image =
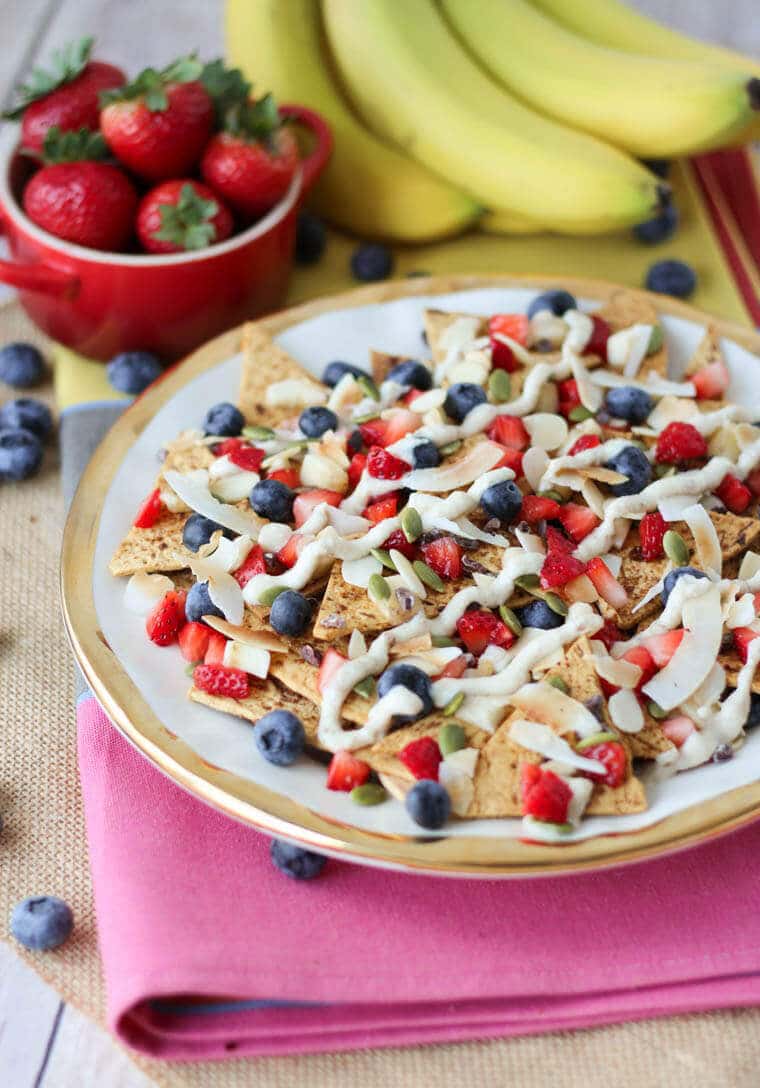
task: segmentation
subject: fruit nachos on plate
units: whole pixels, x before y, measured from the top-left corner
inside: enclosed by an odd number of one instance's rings
[[[239,404],[219,403],[164,448],[160,474],[109,565],[112,575],[126,578],[125,606],[146,616],[146,635],[159,647],[178,643],[192,677],[191,700],[250,721],[261,758],[279,766],[328,752],[327,789],[349,791],[356,804],[402,803],[419,827],[437,831],[451,819],[522,817],[524,839],[561,843],[587,816],[637,814],[648,807],[644,782],[738,754],[747,728],[760,718],[760,519],[760,407],[728,402],[729,371],[710,328],[681,376],[669,375],[666,343],[657,312],[645,296],[619,291],[595,313],[583,313],[565,290],[537,296],[526,312],[481,316],[428,310],[423,317],[430,358],[402,358],[372,350],[366,367],[334,360],[318,381],[254,324],[246,327]]]

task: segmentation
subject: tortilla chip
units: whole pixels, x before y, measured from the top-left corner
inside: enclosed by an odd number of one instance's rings
[[[250,694],[246,699],[237,699],[221,696],[212,695],[193,686],[188,693],[188,697],[195,702],[249,721],[253,723],[270,711],[278,709],[286,709],[296,714],[303,724],[308,744],[318,747],[317,732],[319,721],[319,713],[317,707],[310,701],[281,685],[270,677],[262,681],[252,680]]]
[[[656,308],[647,298],[627,290],[622,289],[613,293],[603,307],[596,313],[608,323],[614,332],[638,323],[654,325],[660,324],[659,316]],[[668,358],[666,345],[664,343],[660,350],[644,358],[636,378],[642,378],[649,374],[655,374],[664,378],[668,378]]]
[[[379,774],[389,774],[395,778],[406,779],[413,783],[415,778],[398,757],[398,753],[410,743],[423,737],[432,737],[437,740],[441,728],[447,724],[451,724],[452,720],[437,712],[422,720],[400,728],[390,733],[375,745],[361,750],[357,754]],[[474,726],[459,722],[465,734],[468,747],[481,748],[490,739],[490,734]]]
[[[266,399],[267,389],[275,381],[279,382],[291,379],[309,383],[314,388],[315,402],[324,395],[325,387],[310,373],[274,342],[270,336],[257,324],[249,323],[244,326],[242,341],[243,361],[239,394],[239,406],[248,423],[264,426],[274,427],[286,420],[299,416],[302,406],[286,405],[269,405]]]
[[[427,366],[428,364],[426,360],[415,357],[402,355],[394,355],[375,350],[370,350],[370,356],[371,370],[373,379],[378,386],[385,380],[391,370],[400,363],[404,362],[411,361]]]
[[[478,317],[479,321],[477,336],[484,335],[487,329],[488,318],[466,313],[441,311],[433,309],[426,309],[423,315],[424,331],[435,364],[440,364],[445,359],[446,349],[441,347],[441,339],[446,330],[460,318]]]
[[[321,698],[317,688],[317,669],[294,652],[286,655],[273,655],[270,666],[270,674],[289,690],[302,696],[317,707],[321,706]],[[372,702],[356,694],[352,693],[344,703],[341,712],[344,720],[361,725],[366,721]]]
[[[726,671],[726,683],[727,687],[736,688],[739,673],[744,663],[737,649],[732,646],[730,649],[721,652],[717,658],[717,663],[721,665]],[[760,670],[757,670],[754,675],[751,687],[752,693],[760,693]]]
[[[167,511],[152,527],[144,529],[133,527],[118,547],[109,564],[109,572],[115,576],[128,576],[141,571],[152,573],[177,571],[187,567],[189,560],[194,554],[184,547],[181,536],[189,513],[172,513]]]
[[[684,370],[684,378],[686,379],[704,367],[713,363],[724,361],[723,354],[719,342],[719,337],[716,327],[711,325],[706,330],[694,353],[688,362]]]
[[[215,459],[210,445],[205,442],[198,431],[191,430],[183,432],[172,442],[165,447],[165,452],[159,477],[160,482],[165,471],[171,470],[184,473],[208,467]]]

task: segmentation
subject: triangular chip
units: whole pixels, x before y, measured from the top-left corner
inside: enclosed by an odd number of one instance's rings
[[[302,408],[308,404],[319,404],[325,402],[326,388],[307,370],[276,344],[265,330],[257,324],[250,323],[244,326],[242,339],[243,361],[239,394],[239,406],[249,424],[274,427],[286,420],[299,416]],[[304,388],[304,396],[299,404],[292,403],[278,404],[272,403],[272,391],[275,386],[287,381],[299,382]],[[312,399],[307,395],[311,391]]]
[[[614,332],[638,324],[647,324],[655,326],[660,324],[658,313],[653,303],[643,295],[622,289],[613,293],[598,312],[598,316],[604,319]],[[657,352],[645,357],[638,371],[637,379],[643,379],[649,374],[655,374],[664,378],[668,378],[668,358],[666,346],[665,342]]]
[[[272,710],[284,709],[292,712],[300,719],[304,727],[308,744],[318,747],[317,734],[319,715],[317,707],[310,701],[281,685],[270,677],[262,681],[252,681],[249,696],[244,699],[235,699],[222,696],[212,695],[194,686],[190,689],[188,696],[192,701],[255,723],[262,716]]]
[[[412,781],[415,779],[398,757],[398,753],[410,743],[423,737],[429,736],[437,740],[442,727],[453,720],[439,713],[430,716],[420,721],[400,728],[390,733],[376,744],[357,753],[363,759],[377,772]],[[489,739],[490,734],[464,722],[459,722],[466,736],[466,746],[481,749]]]

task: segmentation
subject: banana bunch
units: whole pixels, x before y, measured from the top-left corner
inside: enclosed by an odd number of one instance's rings
[[[478,220],[487,229],[516,235],[544,230],[573,234],[594,234],[623,228],[653,217],[668,191],[634,156],[667,157],[709,149],[745,138],[760,102],[760,65],[724,50],[702,45],[663,28],[613,0],[346,0],[227,0],[228,55],[262,91],[271,89],[280,101],[300,102],[319,111],[334,128],[334,155],[314,194],[317,208],[330,222],[362,236],[418,243],[457,234]],[[648,56],[635,53],[636,42],[643,42]]]

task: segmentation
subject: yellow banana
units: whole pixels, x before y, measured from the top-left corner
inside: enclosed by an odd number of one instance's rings
[[[619,228],[650,218],[657,208],[659,192],[657,180],[632,159],[606,144],[547,119],[515,99],[486,76],[458,42],[432,0],[323,0],[325,27],[332,52],[352,103],[371,129],[432,170],[451,179],[487,207],[502,207],[546,224],[549,229],[573,232],[576,225],[595,220],[600,231]]]
[[[525,236],[546,232],[546,226],[540,222],[518,214],[506,209],[486,211],[478,223],[479,228],[487,233]]]
[[[330,221],[358,235],[410,242],[429,241],[461,232],[478,217],[480,209],[472,198],[367,132],[346,106],[329,74],[322,46],[317,0],[227,0],[226,31],[229,59],[244,70],[260,92],[271,90],[279,100],[304,104],[320,112],[332,126],[336,144],[332,158],[310,201]]]
[[[712,149],[730,142],[752,119],[754,109],[760,109],[760,80],[752,78],[749,71],[742,72],[700,62],[639,56],[595,44],[565,28],[524,0],[442,0],[444,12],[469,49],[494,77],[539,110],[639,155],[672,157]]]

